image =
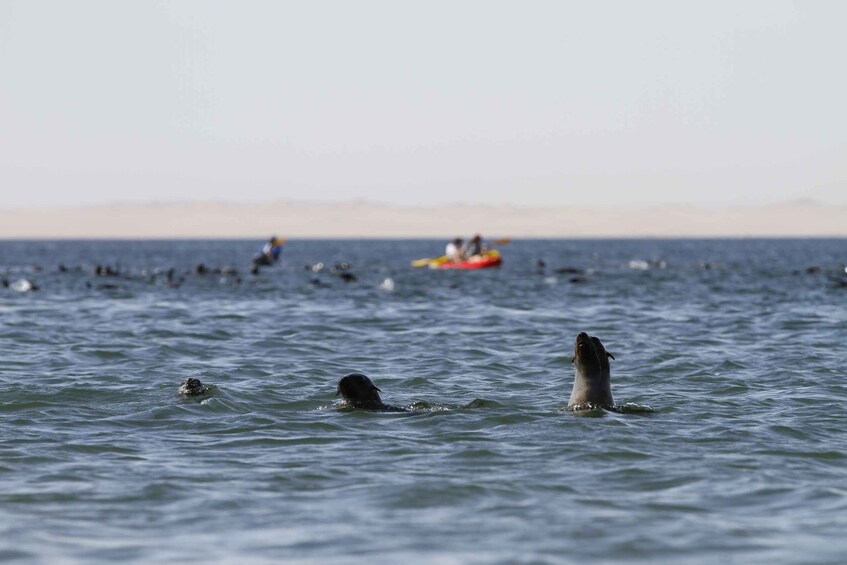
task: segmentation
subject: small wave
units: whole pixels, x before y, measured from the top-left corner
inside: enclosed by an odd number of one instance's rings
[[[628,402],[620,405],[615,405],[614,411],[623,414],[643,414],[641,415],[651,414],[657,412],[651,406]]]
[[[425,401],[418,401],[411,404],[407,407],[410,411],[421,412],[441,412],[453,410],[460,408],[462,406],[439,403],[432,403]]]
[[[498,402],[490,400],[476,398],[462,407],[467,409],[484,408],[502,408],[505,406]]]
[[[433,382],[425,377],[413,377],[406,380],[402,383],[403,386],[416,387],[429,386],[433,386]]]
[[[644,405],[628,402],[629,403],[620,404],[609,407],[603,406],[599,406],[588,403],[567,407],[561,408],[560,411],[565,411],[572,412],[576,415],[588,417],[602,417],[605,412],[613,412],[623,414],[639,414],[643,415],[655,413],[654,409],[648,405]]]

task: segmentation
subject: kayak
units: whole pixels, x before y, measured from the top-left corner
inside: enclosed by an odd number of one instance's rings
[[[493,241],[490,247],[484,252],[466,259],[457,261],[451,260],[445,255],[439,257],[418,259],[411,262],[412,267],[428,267],[434,269],[476,269],[492,267],[498,267],[502,262],[502,258],[500,252],[492,247],[507,245],[512,241],[510,237]]]
[[[457,261],[445,260],[441,261],[435,260],[429,263],[429,267],[435,269],[477,269],[497,267],[502,263],[502,258],[499,250],[490,250],[478,255],[476,255],[466,259]]]

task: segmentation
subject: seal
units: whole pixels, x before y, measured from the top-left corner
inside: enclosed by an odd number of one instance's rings
[[[180,396],[198,396],[209,392],[209,387],[205,385],[197,378],[188,378],[182,382],[177,392]]]
[[[345,375],[339,380],[337,388],[336,395],[340,395],[351,405],[356,408],[360,408],[376,410],[383,408],[385,406],[382,402],[379,394],[380,390],[369,377],[360,373],[350,373]]]
[[[613,355],[609,353],[599,339],[584,332],[580,332],[575,339],[574,354],[572,361],[575,368],[575,378],[567,409],[572,410],[604,408],[614,408],[614,403],[611,391],[609,358],[614,359]]]
[[[359,373],[350,373],[345,375],[339,380],[337,388],[336,395],[341,395],[348,404],[355,408],[370,410],[387,411],[406,411],[405,409],[384,404],[379,394],[381,391],[373,382],[370,378],[363,374]]]

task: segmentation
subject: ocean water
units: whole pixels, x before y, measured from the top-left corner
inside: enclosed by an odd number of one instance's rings
[[[288,241],[279,264],[252,275],[248,263],[262,241],[152,241],[0,242],[0,327],[0,562],[21,563],[841,563],[847,562],[847,240],[583,240],[515,241],[503,247],[504,266],[486,271],[439,271],[411,268],[410,260],[442,253],[444,241]],[[612,354],[612,389],[616,402],[638,410],[577,413],[564,411],[573,381],[572,344],[580,330],[599,337]],[[409,412],[372,412],[345,408],[335,394],[337,379],[350,371],[366,372],[382,390],[383,400]],[[180,398],[176,388],[191,376],[213,387],[203,398]],[[343,262],[356,279],[347,283],[329,268]],[[239,272],[195,273],[200,262],[211,270],[233,267]],[[97,264],[119,273],[96,277]],[[323,272],[305,268],[323,262]]]

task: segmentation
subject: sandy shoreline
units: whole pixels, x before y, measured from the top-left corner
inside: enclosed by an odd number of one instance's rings
[[[127,203],[73,207],[49,207],[33,209],[0,209],[0,239],[157,238],[264,238],[273,233],[290,238],[449,238],[478,232],[493,237],[556,238],[589,237],[847,237],[847,206],[833,206],[804,201],[757,207],[706,208],[690,206],[660,206],[640,208],[599,208],[565,207],[538,208],[460,204],[428,207],[406,207],[360,201],[328,203],[274,201],[263,203],[206,202],[163,203]]]

